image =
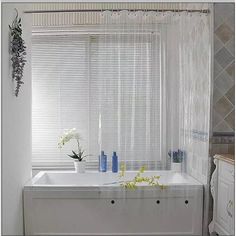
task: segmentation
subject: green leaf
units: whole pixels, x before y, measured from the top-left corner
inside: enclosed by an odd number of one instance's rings
[[[74,159],[78,159],[77,155],[71,155],[67,154],[68,156]]]
[[[77,156],[78,156],[78,154],[72,150],[72,153]]]

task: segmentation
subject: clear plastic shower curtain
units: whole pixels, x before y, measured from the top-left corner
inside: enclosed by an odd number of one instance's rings
[[[181,162],[181,171],[185,171],[205,182],[207,170],[208,143],[210,108],[210,35],[209,16],[205,14],[183,12],[179,13],[167,12],[163,13],[139,11],[138,12],[122,11],[118,12],[106,11],[101,13],[101,33],[94,36],[91,42],[91,64],[90,81],[92,86],[90,90],[90,120],[91,128],[90,141],[90,150],[96,150],[96,154],[102,150],[110,154],[116,150],[120,159],[126,161],[127,167],[135,170],[144,164],[150,169],[168,169],[172,168],[171,162]]]
[[[94,73],[91,77],[98,91],[93,91],[92,94],[93,99],[92,104],[99,108],[99,113],[95,108],[93,116],[98,118],[94,120],[94,126],[97,126],[96,122],[98,121],[98,132],[97,136],[99,137],[97,149],[103,150],[109,154],[116,150],[121,160],[125,161],[128,169],[136,169],[144,165],[151,169],[156,169],[161,168],[162,155],[161,144],[161,123],[160,125],[161,103],[160,97],[161,89],[161,67],[160,62],[161,58],[160,35],[161,26],[157,31],[156,24],[153,24],[154,13],[134,12],[123,11],[119,12],[113,12],[107,11],[102,13],[101,17],[103,26],[102,34],[97,36],[91,47],[92,53],[91,68],[94,68]]]
[[[190,16],[182,15],[180,19],[180,29],[181,31],[179,45],[179,63],[180,67],[179,88],[179,131],[180,129],[179,144],[180,148],[185,151],[185,171],[189,174],[197,179],[204,184],[207,184],[208,170],[209,137],[210,121],[210,109],[211,87],[211,55],[210,32],[210,19],[209,15],[199,13],[197,14],[190,14]]]

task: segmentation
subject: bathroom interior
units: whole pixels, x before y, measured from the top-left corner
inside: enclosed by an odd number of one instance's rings
[[[235,225],[235,186],[234,152],[235,148],[235,6],[234,2],[183,2],[126,2],[5,2],[1,4],[2,102],[2,144],[1,180],[2,184],[1,235],[176,235],[196,235],[200,236],[234,235]]]

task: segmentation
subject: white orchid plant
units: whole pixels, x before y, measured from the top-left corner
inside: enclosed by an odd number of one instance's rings
[[[80,143],[81,137],[77,131],[76,128],[71,128],[73,129],[65,130],[65,131],[61,136],[58,143],[58,147],[61,148],[67,143],[71,140],[76,140],[78,149],[78,152],[72,150],[73,155],[69,155],[68,153],[68,156],[78,161],[81,161],[86,157],[91,155],[84,155],[85,149],[84,151],[80,145]]]

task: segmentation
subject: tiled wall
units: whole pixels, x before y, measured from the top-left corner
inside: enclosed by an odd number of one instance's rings
[[[234,3],[215,3],[214,6],[214,80],[213,103],[213,122],[212,153],[234,153],[234,136],[235,126],[234,122],[235,116],[235,103],[234,99],[235,95],[235,70],[234,66],[235,60],[235,28],[234,23],[235,21],[234,16],[235,12],[234,7]]]

